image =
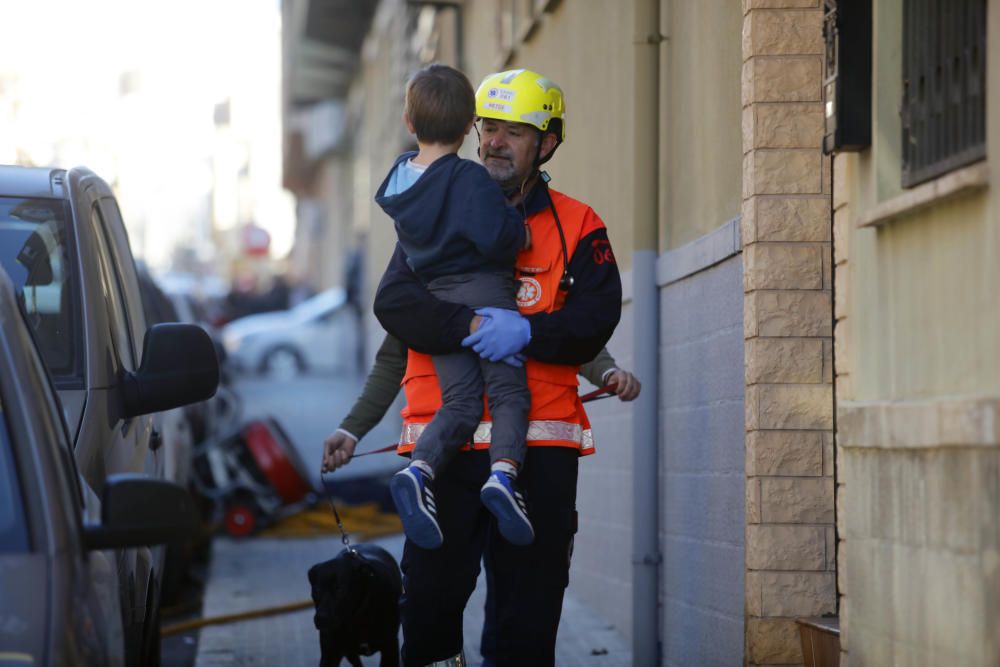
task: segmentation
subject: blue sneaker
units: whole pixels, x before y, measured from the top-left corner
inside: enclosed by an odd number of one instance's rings
[[[515,545],[524,545],[531,544],[535,538],[532,526],[528,517],[523,496],[515,486],[510,476],[500,471],[493,471],[481,489],[481,500],[488,510],[496,517],[498,528],[505,539]]]
[[[418,546],[425,549],[435,549],[443,544],[443,535],[436,519],[436,507],[429,480],[425,473],[411,465],[395,474],[390,481],[390,491],[403,525],[404,531],[408,539]]]

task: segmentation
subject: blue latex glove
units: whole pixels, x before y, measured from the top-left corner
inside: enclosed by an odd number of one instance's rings
[[[488,307],[475,310],[483,319],[478,329],[462,341],[463,347],[470,347],[483,358],[493,362],[501,361],[521,351],[530,341],[531,336],[530,323],[516,311],[499,308]]]
[[[501,362],[518,369],[524,367],[525,355],[521,354],[516,354],[504,358]]]

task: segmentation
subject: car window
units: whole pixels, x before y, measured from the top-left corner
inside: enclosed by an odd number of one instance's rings
[[[10,441],[6,418],[1,401],[0,403],[0,553],[24,552],[29,549],[28,533],[24,510],[21,490]]]
[[[73,452],[72,442],[64,419],[61,403],[50,380],[49,374],[37,355],[27,355],[27,379],[31,385],[39,388],[38,394],[44,401],[41,424],[46,442],[54,443],[58,457],[62,463],[60,470],[62,479],[70,493],[82,506],[83,494]]]
[[[113,264],[111,254],[103,228],[103,217],[96,203],[92,210],[92,225],[97,248],[97,258],[101,274],[101,286],[112,328],[112,343],[119,358],[126,370],[133,372],[136,368],[135,359],[137,355],[130,329],[130,325],[125,305],[122,299],[122,284]]]
[[[56,380],[82,377],[82,368],[78,361],[78,348],[82,337],[76,297],[75,272],[69,247],[66,204],[61,200],[0,197],[0,264],[12,279],[18,298],[23,305],[40,352]]]

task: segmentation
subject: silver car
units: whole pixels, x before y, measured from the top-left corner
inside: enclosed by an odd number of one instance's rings
[[[197,518],[189,496],[178,486],[150,478],[113,477],[104,482],[103,503],[77,471],[71,445],[59,403],[25,325],[8,275],[0,270],[0,664],[5,666],[66,665],[125,665],[126,635],[123,630],[117,552],[112,549],[152,544],[178,538],[193,529]]]
[[[244,316],[229,323],[222,329],[222,339],[227,355],[227,362],[236,370],[262,373],[277,378],[288,378],[309,371],[344,373],[354,370],[358,331],[355,316],[347,303],[344,289],[334,288],[320,293],[287,310],[267,312]]]
[[[134,262],[117,203],[109,186],[92,172],[81,168],[68,170],[1,166],[0,171],[0,264],[10,277],[44,363],[52,377],[64,409],[79,472],[95,492],[102,494],[107,476],[117,473],[145,473],[158,478],[164,475],[163,437],[156,429],[155,413],[205,399],[213,394],[218,382],[218,365],[212,341],[202,329],[192,325],[171,324],[148,327],[144,317]],[[158,651],[157,612],[164,551],[143,546],[119,551],[115,564],[120,578],[121,609],[129,663],[136,663]]]

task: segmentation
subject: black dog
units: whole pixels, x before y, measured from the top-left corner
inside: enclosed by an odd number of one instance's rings
[[[400,658],[398,636],[400,622],[399,601],[402,590],[401,574],[397,562],[384,548],[368,544],[362,544],[348,549],[344,549],[333,559],[314,565],[308,573],[316,613],[313,621],[320,633],[321,653],[320,667],[337,667],[344,657],[355,667],[362,667],[359,655],[369,656],[380,651],[380,667],[398,667]]]

